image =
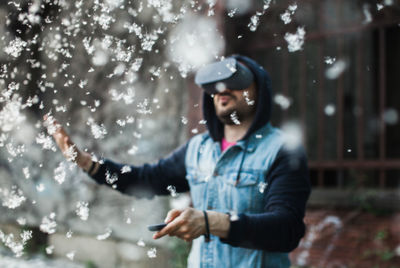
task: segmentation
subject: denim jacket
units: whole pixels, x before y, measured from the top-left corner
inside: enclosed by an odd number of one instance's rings
[[[255,81],[257,85],[257,108],[254,121],[244,137],[235,145],[221,153],[220,142],[224,135],[223,126],[216,116],[212,97],[206,94],[203,95],[203,113],[208,132],[194,137],[186,144],[156,163],[138,166],[130,165],[130,172],[122,172],[124,164],[115,163],[107,159],[100,166],[96,174],[92,176],[98,183],[106,184],[122,192],[141,197],[150,197],[154,195],[167,195],[169,186],[174,186],[177,192],[185,192],[190,190],[194,207],[200,210],[212,210],[224,213],[231,213],[230,226],[227,238],[223,239],[213,236],[210,242],[205,242],[202,236],[194,240],[189,258],[189,267],[268,267],[272,268],[289,267],[288,253],[296,248],[305,231],[305,226],[303,221],[306,203],[311,190],[309,181],[306,156],[302,148],[286,151],[284,136],[278,129],[272,127],[269,122],[272,106],[269,74],[259,65],[249,58],[237,55],[237,59],[246,64],[255,75]],[[107,177],[112,175],[118,177],[111,184]]]
[[[230,212],[233,216],[240,213],[247,213],[251,214],[262,213],[266,203],[265,197],[268,190],[266,179],[267,173],[283,144],[282,132],[268,124],[256,132],[246,141],[242,140],[222,153],[220,142],[214,142],[207,133],[193,137],[188,145],[185,159],[186,167],[186,177],[189,183],[194,208],[201,210],[212,210],[224,213]],[[203,237],[194,240],[190,254],[188,267],[198,268],[215,267],[270,267],[277,268],[290,266],[287,253],[273,252],[237,247],[221,242],[218,237],[211,236],[211,242],[205,242]],[[240,172],[240,181],[236,184],[238,172]],[[246,154],[242,163],[242,158],[244,153]]]

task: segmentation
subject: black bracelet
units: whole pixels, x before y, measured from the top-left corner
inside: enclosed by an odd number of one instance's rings
[[[204,209],[203,212],[205,220],[206,233],[204,234],[205,238],[205,241],[208,242],[210,241],[210,233],[208,220],[208,216],[206,211]]]
[[[96,164],[96,162],[94,161],[92,161],[91,165],[88,171],[87,172],[90,176],[91,174],[95,168]]]

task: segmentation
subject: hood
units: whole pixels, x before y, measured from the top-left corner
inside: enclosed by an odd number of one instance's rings
[[[257,105],[254,120],[246,134],[242,139],[243,140],[247,139],[250,135],[270,121],[271,109],[272,103],[271,82],[269,74],[263,69],[263,67],[253,60],[245,56],[239,55],[233,55],[229,57],[233,57],[245,64],[253,73],[255,77],[257,92]],[[224,128],[222,122],[217,118],[212,97],[204,92],[203,95],[203,115],[211,138],[215,141],[221,141],[224,136]]]

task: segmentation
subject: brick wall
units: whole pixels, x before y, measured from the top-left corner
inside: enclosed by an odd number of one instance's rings
[[[290,254],[293,266],[306,267],[359,267],[394,268],[400,267],[400,213],[396,213],[380,215],[375,214],[358,210],[309,209],[306,214],[307,233],[296,250]]]

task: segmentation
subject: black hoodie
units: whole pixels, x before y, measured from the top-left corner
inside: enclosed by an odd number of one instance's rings
[[[289,252],[296,248],[305,231],[303,220],[305,212],[305,207],[310,191],[306,156],[301,148],[297,150],[281,150],[278,154],[266,177],[269,187],[266,198],[267,202],[264,208],[265,213],[255,214],[239,214],[239,220],[231,221],[228,238],[220,240],[233,246],[258,249],[269,251]],[[154,195],[166,195],[171,193],[166,189],[171,185],[175,186],[177,192],[185,192],[190,190],[186,177],[185,159],[187,144],[177,149],[168,156],[153,164],[146,164],[142,166],[131,166],[131,172],[121,173],[122,167],[126,164],[118,164],[106,159],[96,174],[92,176],[99,184],[107,184],[107,176],[115,174],[119,177],[113,185],[118,191],[141,197],[150,197]],[[234,55],[234,57],[251,69],[255,76],[257,88],[257,105],[255,119],[243,139],[244,141],[254,132],[269,122],[271,113],[272,99],[270,80],[268,73],[258,64],[253,60],[244,56]],[[220,142],[224,135],[223,125],[216,116],[212,98],[208,94],[203,94],[203,112],[209,133],[213,140]],[[296,169],[290,164],[297,160]]]
[[[271,84],[269,74],[257,63],[253,60],[247,57],[239,55],[233,55],[232,57],[245,64],[252,71],[255,76],[257,92],[257,104],[255,117],[253,122],[246,134],[242,139],[244,140],[257,130],[269,122],[271,113],[271,101],[272,97],[271,90]],[[223,125],[216,115],[212,97],[208,94],[204,92],[203,95],[203,114],[210,135],[214,141],[221,141],[224,135]]]

